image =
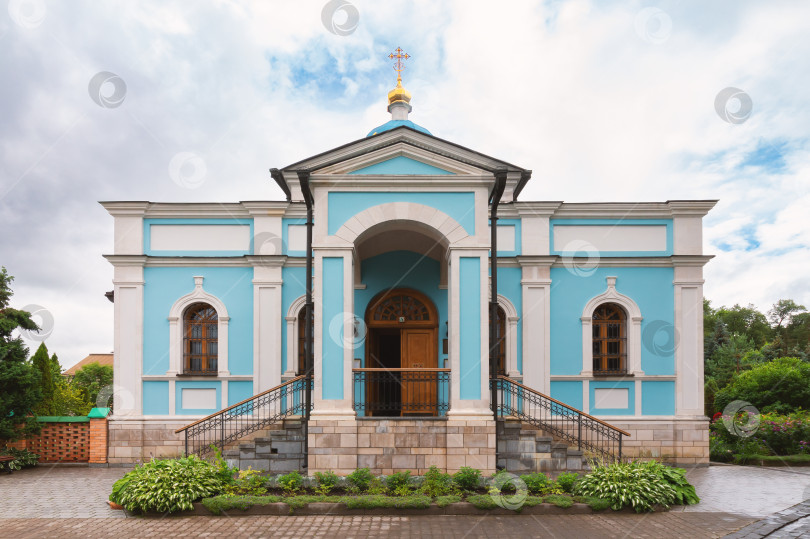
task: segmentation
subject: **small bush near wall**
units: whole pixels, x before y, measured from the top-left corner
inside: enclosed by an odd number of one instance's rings
[[[0,451],[0,456],[11,456],[15,458],[8,465],[11,470],[18,470],[35,466],[37,463],[40,456],[25,449],[19,449],[11,447],[6,447]]]

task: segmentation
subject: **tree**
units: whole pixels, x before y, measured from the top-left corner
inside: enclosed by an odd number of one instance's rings
[[[85,366],[76,373],[73,379],[74,386],[81,391],[85,400],[95,406],[101,389],[113,383],[113,368],[108,365],[101,366],[98,362],[93,362]]]
[[[56,381],[53,374],[52,361],[45,344],[41,343],[31,360],[33,365],[39,376],[39,385],[41,393],[41,400],[34,409],[35,415],[46,416],[57,415],[54,405],[54,394]]]
[[[810,364],[798,358],[782,357],[755,367],[739,375],[727,386],[718,391],[715,398],[715,407],[721,411],[732,401],[739,400],[749,402],[762,412],[775,411],[786,413],[798,408],[806,409],[810,408]]]
[[[768,317],[774,328],[782,329],[784,323],[785,325],[789,324],[793,316],[798,313],[806,311],[806,308],[802,305],[798,305],[792,300],[779,299],[768,312]]]
[[[752,340],[757,347],[764,345],[771,337],[773,332],[765,315],[757,310],[755,306],[750,304],[745,308],[736,303],[732,308],[721,307],[716,313],[717,318],[725,323],[730,334],[735,334],[744,335]]]
[[[9,307],[10,299],[13,294],[11,287],[12,278],[3,266],[0,270],[0,439],[10,441],[22,438],[39,431],[39,426],[31,412],[41,398],[38,373],[28,359],[28,349],[23,343],[21,337],[12,337],[13,332],[19,329],[30,330],[39,330],[38,326],[31,318],[31,313]]]

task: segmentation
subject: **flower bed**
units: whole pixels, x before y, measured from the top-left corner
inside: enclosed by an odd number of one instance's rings
[[[734,418],[716,415],[710,426],[710,452],[712,460],[722,462],[733,462],[742,464],[764,460],[770,461],[789,460],[796,462],[807,462],[810,458],[810,413],[800,410],[790,414],[767,413],[759,414],[740,412]],[[779,457],[800,457],[781,460]]]
[[[685,471],[653,462],[616,463],[609,465],[593,464],[593,471],[584,476],[573,473],[561,474],[554,480],[541,473],[518,476],[503,471],[483,479],[480,470],[464,468],[452,476],[433,467],[422,477],[413,477],[406,471],[383,477],[374,476],[367,468],[359,469],[344,478],[329,472],[316,473],[313,477],[305,477],[296,472],[269,478],[254,470],[237,471],[231,468],[218,456],[212,463],[193,457],[148,462],[138,467],[115,483],[110,501],[121,505],[130,512],[145,514],[163,514],[190,511],[198,513],[204,508],[214,514],[247,512],[251,514],[321,514],[339,512],[353,514],[381,511],[412,511],[430,514],[472,514],[482,511],[520,512],[526,509],[538,514],[564,510],[583,512],[630,508],[639,512],[698,502],[694,489],[685,479]]]

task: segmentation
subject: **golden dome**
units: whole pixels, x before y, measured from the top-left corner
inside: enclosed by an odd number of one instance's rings
[[[406,90],[402,85],[399,79],[395,88],[388,93],[388,101],[389,105],[399,102],[409,103],[411,99],[411,93]]]

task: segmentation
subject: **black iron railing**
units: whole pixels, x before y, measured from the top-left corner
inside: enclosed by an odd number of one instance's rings
[[[311,378],[302,375],[236,404],[217,412],[175,431],[176,433],[185,432],[185,454],[204,455],[211,450],[212,445],[221,449],[229,442],[234,441],[248,434],[291,416],[306,416],[306,387],[312,383]]]
[[[574,444],[580,449],[610,462],[622,459],[622,447],[623,437],[630,434],[603,421],[523,385],[505,376],[500,376],[491,380],[491,385],[497,394],[498,417],[513,416],[567,442]]]
[[[353,408],[361,416],[405,417],[436,416],[445,415],[449,409],[449,393],[450,369],[431,369],[427,368],[401,369],[368,368],[370,369],[353,369]]]

